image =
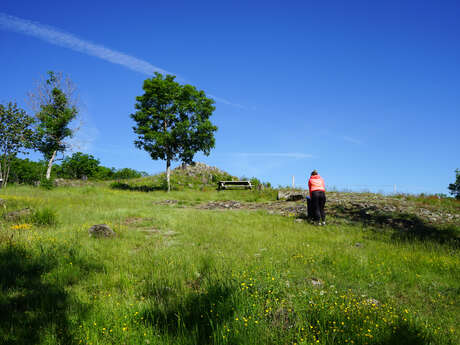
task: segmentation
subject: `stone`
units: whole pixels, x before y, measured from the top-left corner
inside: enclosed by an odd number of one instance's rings
[[[116,236],[116,234],[108,225],[104,224],[96,224],[98,225],[93,225],[88,231],[90,237],[106,237],[108,238]]]
[[[367,300],[366,298],[366,303],[373,306],[379,306],[380,304],[381,303],[377,300],[373,298],[368,298]]]
[[[278,191],[277,199],[279,200],[294,201],[303,200],[307,198],[308,192],[307,191],[285,190],[282,190]]]
[[[179,233],[172,230],[169,230],[165,232],[162,234],[165,236],[175,236],[179,234]]]
[[[311,278],[311,284],[314,286],[321,286],[323,284],[322,281],[316,278]]]
[[[20,210],[7,213],[5,217],[6,220],[9,221],[13,221],[18,220],[22,218],[30,216],[32,214],[32,210],[29,208],[25,208]]]

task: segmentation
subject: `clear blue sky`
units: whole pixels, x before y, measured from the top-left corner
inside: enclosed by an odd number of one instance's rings
[[[81,150],[100,159],[103,165],[116,168],[129,167],[154,173],[164,170],[165,162],[151,160],[147,154],[134,147],[133,122],[129,116],[134,110],[135,96],[142,94],[142,82],[156,70],[164,70],[177,75],[180,80],[196,86],[219,100],[212,119],[219,129],[216,135],[216,146],[209,157],[197,156],[196,160],[218,167],[238,176],[255,176],[276,185],[290,185],[294,174],[297,186],[306,187],[306,177],[312,169],[317,169],[330,187],[391,192],[395,183],[399,192],[448,193],[447,186],[455,180],[455,168],[460,168],[459,139],[460,115],[460,1],[446,1],[219,1],[47,1],[3,0],[0,5],[0,102],[15,100],[26,109],[26,93],[50,70],[66,72],[78,87],[83,105],[81,115],[84,124],[76,138]]]

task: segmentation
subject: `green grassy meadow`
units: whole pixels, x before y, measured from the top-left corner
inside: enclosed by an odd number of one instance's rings
[[[458,245],[428,240],[399,240],[392,236],[391,229],[377,228],[330,218],[327,226],[319,227],[261,210],[200,210],[192,206],[211,200],[269,201],[275,198],[274,192],[194,190],[141,192],[112,189],[105,184],[85,187],[60,187],[49,191],[35,187],[13,186],[0,191],[0,197],[6,201],[1,214],[28,207],[36,212],[31,216],[13,221],[0,217],[0,344],[291,344],[376,344],[380,345],[407,344],[460,344],[460,258]],[[87,231],[91,225],[106,223],[118,234],[114,239],[90,238]],[[175,204],[159,203],[171,199],[178,200]]]

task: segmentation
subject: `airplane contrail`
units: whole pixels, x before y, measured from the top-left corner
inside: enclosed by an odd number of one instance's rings
[[[264,153],[262,152],[258,153],[238,152],[240,153],[235,153],[236,156],[245,157],[269,157],[290,158],[294,158],[298,159],[309,158],[313,158],[313,155],[309,154],[295,152],[275,153]]]
[[[92,56],[96,57],[109,62],[120,65],[137,72],[150,76],[157,72],[164,74],[175,74],[153,65],[146,61],[106,47],[102,45],[96,44],[82,39],[74,35],[53,27],[17,17],[0,12],[0,28],[34,37],[55,45],[63,47]],[[220,97],[210,96],[219,102],[241,108],[245,107],[231,102]]]
[[[140,59],[131,56],[124,53],[107,48],[101,45],[95,44],[81,39],[72,34],[67,33],[58,29],[6,14],[0,12],[0,26],[8,30],[20,33],[44,40],[49,43],[60,46],[89,55],[94,56],[112,63],[118,64],[135,71],[148,75],[153,75],[154,72],[165,73],[170,73],[165,70]]]

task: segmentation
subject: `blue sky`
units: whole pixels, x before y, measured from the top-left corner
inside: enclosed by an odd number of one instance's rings
[[[195,85],[217,100],[213,121],[219,128],[216,134],[216,147],[207,158],[198,154],[195,159],[218,167],[238,176],[255,176],[276,185],[290,185],[294,175],[296,186],[306,187],[306,179],[312,169],[317,169],[331,188],[392,192],[395,184],[398,192],[415,193],[448,193],[447,186],[455,180],[454,170],[460,167],[459,143],[460,111],[460,3],[456,1],[230,1],[183,1],[167,2],[145,1],[45,1],[3,0],[0,5],[0,103],[15,100],[27,110],[27,93],[50,70],[67,73],[78,87],[82,106],[80,115],[83,124],[75,139],[80,151],[92,154],[106,166],[119,168],[129,167],[154,173],[164,170],[165,162],[151,160],[148,154],[135,148],[130,114],[134,111],[135,97],[142,94],[142,82],[156,70],[174,73],[181,82]]]

